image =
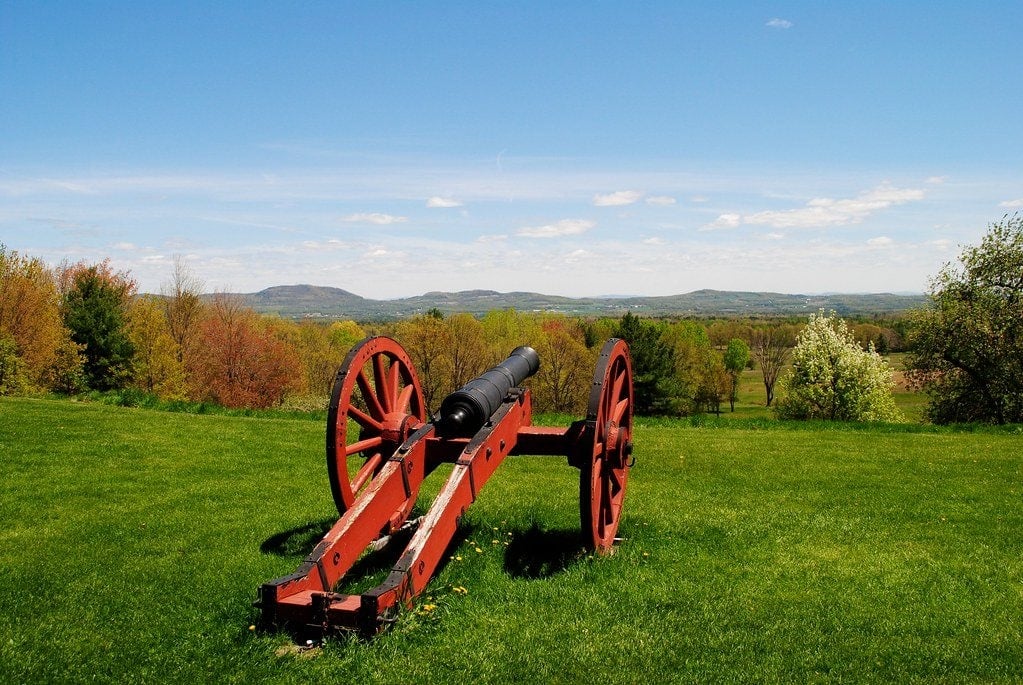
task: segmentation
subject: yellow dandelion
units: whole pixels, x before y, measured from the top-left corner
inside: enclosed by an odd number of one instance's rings
[[[483,552],[482,548],[478,547],[475,547],[475,551],[478,553],[482,553]]]

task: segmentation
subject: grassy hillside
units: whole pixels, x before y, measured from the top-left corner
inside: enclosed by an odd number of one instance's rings
[[[405,613],[393,630],[368,643],[342,639],[298,654],[285,636],[251,631],[257,585],[292,570],[334,517],[322,461],[322,427],[318,422],[173,414],[48,400],[0,399],[0,653],[0,672],[6,682],[100,681],[105,682],[685,682],[719,680],[1019,682],[1023,677],[1023,578],[1022,437],[1009,431],[964,433],[834,427],[755,430],[741,420],[731,428],[692,428],[673,421],[642,422],[635,431],[636,457],[621,533],[627,538],[614,557],[593,559],[578,552],[577,474],[559,458],[520,457],[507,460],[469,511],[457,546],[425,599],[438,608]]]

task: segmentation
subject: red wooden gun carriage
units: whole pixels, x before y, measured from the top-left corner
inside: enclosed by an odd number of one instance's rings
[[[616,538],[632,454],[633,393],[631,363],[626,342],[612,338],[602,348],[593,378],[586,417],[564,428],[532,426],[531,392],[519,386],[540,368],[538,354],[530,347],[519,347],[504,361],[445,398],[439,411],[429,419],[418,378],[408,354],[396,341],[385,337],[367,338],[351,350],[336,375],[328,413],[326,446],[328,474],[333,497],[341,517],[294,573],[261,585],[257,603],[263,624],[299,631],[355,630],[371,635],[389,622],[425,588],[454,537],[461,517],[506,455],[564,455],[580,472],[580,511],[584,544],[602,555],[611,551]],[[334,592],[334,587],[373,543],[404,528],[415,528],[404,551],[383,583],[358,595]],[[453,470],[426,514],[413,522],[408,521],[424,478],[441,463],[454,463]]]

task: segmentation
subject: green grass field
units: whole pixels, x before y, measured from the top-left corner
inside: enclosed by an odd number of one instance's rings
[[[292,571],[334,517],[322,456],[323,426],[315,421],[180,414],[53,400],[0,398],[0,682],[589,682],[611,683],[735,681],[1019,682],[1023,676],[1023,436],[1011,430],[974,432],[779,424],[764,430],[751,420],[698,428],[678,421],[640,421],[635,431],[636,455],[621,531],[626,540],[611,558],[591,558],[578,551],[577,473],[557,457],[518,457],[507,460],[469,511],[458,544],[416,611],[406,612],[392,630],[368,642],[338,638],[310,651],[295,651],[287,636],[249,630],[258,615],[251,605],[260,583]]]

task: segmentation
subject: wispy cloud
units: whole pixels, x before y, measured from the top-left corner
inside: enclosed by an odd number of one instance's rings
[[[894,242],[892,238],[885,236],[879,236],[867,240],[867,244],[872,247],[885,247],[893,244]]]
[[[791,28],[794,24],[790,21],[786,19],[775,17],[766,22],[766,26],[771,28],[782,29],[787,29]]]
[[[593,197],[593,206],[623,206],[633,204],[643,197],[643,192],[632,190],[625,191],[619,191],[604,195],[598,194]]]
[[[1023,197],[1018,199],[1004,201],[999,203],[999,207],[1004,208],[1012,209],[1023,208]]]
[[[356,223],[380,225],[387,225],[407,222],[408,217],[379,213],[357,213],[345,216],[341,220],[347,223]]]
[[[773,228],[818,228],[859,223],[873,213],[895,206],[924,199],[925,191],[918,189],[898,188],[884,184],[852,198],[839,199],[827,198],[814,198],[803,207],[785,210],[769,210],[743,215],[732,213],[722,214],[714,221],[703,229],[735,228],[741,224],[769,226]]]
[[[578,235],[586,232],[597,224],[593,221],[577,219],[565,219],[552,224],[536,227],[523,227],[516,234],[524,237],[545,238],[551,238],[572,235]]]
[[[659,206],[669,206],[677,204],[676,198],[669,196],[658,195],[660,196],[651,196],[646,198],[645,202],[650,205]]]
[[[426,207],[431,208],[453,208],[463,206],[463,203],[455,199],[437,196],[433,196],[428,199],[426,203]]]

